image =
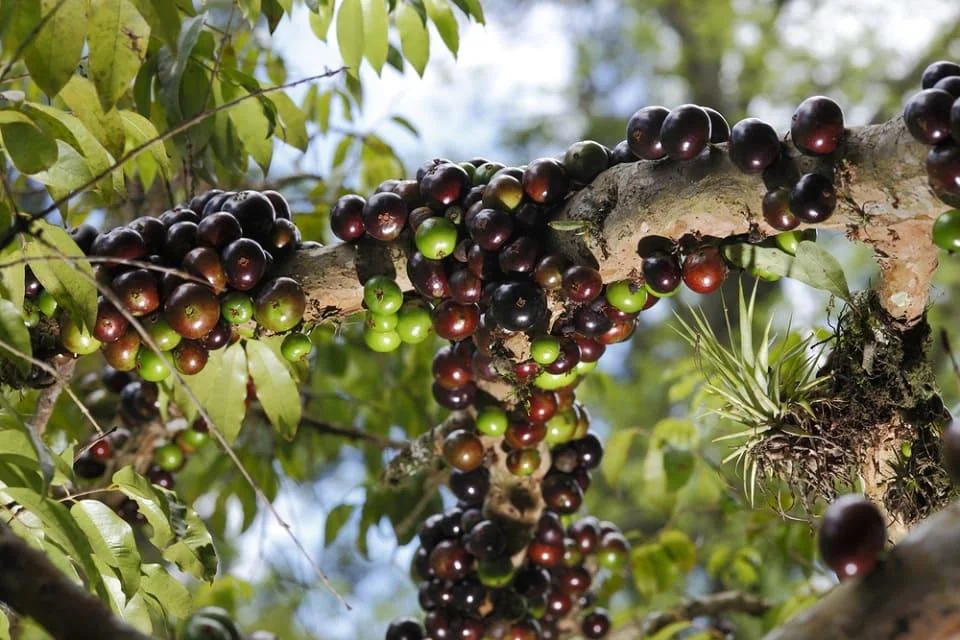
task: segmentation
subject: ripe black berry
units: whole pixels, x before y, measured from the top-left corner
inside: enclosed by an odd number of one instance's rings
[[[779,231],[789,231],[795,228],[800,224],[800,220],[790,211],[789,201],[790,189],[786,187],[779,187],[766,193],[762,202],[762,210],[764,219],[770,226]]]
[[[927,89],[931,88],[938,82],[944,78],[952,76],[960,76],[960,64],[948,61],[937,61],[927,66],[922,75],[921,80],[921,85],[922,89]]]
[[[924,144],[933,145],[948,141],[950,137],[950,113],[955,97],[945,90],[932,88],[916,93],[908,102],[904,111],[904,120],[909,131],[916,140]]]
[[[385,241],[392,241],[399,236],[407,220],[407,207],[401,197],[391,192],[382,192],[373,195],[366,203],[362,212],[363,221],[367,234],[378,240]]]
[[[631,151],[637,158],[651,160],[659,159],[666,155],[661,140],[661,128],[670,111],[663,106],[647,106],[635,112],[628,122],[626,130],[626,140]]]
[[[960,196],[960,146],[946,143],[932,148],[927,155],[926,168],[930,184],[935,191],[942,192],[953,195]]]
[[[827,155],[835,151],[843,134],[844,128],[844,121],[842,109],[834,100],[823,96],[816,96],[805,99],[793,114],[791,124],[791,136],[794,144],[801,152],[810,155]]]
[[[729,156],[734,165],[744,172],[750,174],[760,174],[776,160],[780,152],[780,142],[776,131],[767,123],[755,118],[747,118],[737,123],[732,129],[729,147]]]
[[[824,513],[819,534],[819,547],[824,560],[837,574],[840,579],[847,579],[867,572],[875,565],[886,542],[886,527],[881,513],[870,501],[859,495],[849,494],[840,497],[833,501]]]
[[[807,223],[819,223],[828,219],[832,214],[836,206],[836,193],[832,182],[823,175],[811,173],[803,176],[792,189],[789,196],[790,211],[801,221]]]
[[[687,104],[673,109],[663,121],[660,136],[663,150],[670,158],[680,160],[688,160],[697,156],[705,149],[711,138],[711,120],[709,114],[701,107],[691,104]]]
[[[570,187],[569,178],[562,164],[552,158],[544,158],[532,161],[524,171],[522,177],[522,182],[526,195],[534,202],[541,204],[554,204],[566,197]]]
[[[702,107],[707,113],[711,121],[711,133],[710,142],[716,144],[728,141],[730,137],[730,127],[723,115],[711,108],[707,107]]]
[[[531,329],[547,318],[547,306],[545,293],[538,285],[529,281],[518,281],[499,284],[493,294],[491,305],[491,310],[494,320],[501,326],[509,331],[525,331]]]

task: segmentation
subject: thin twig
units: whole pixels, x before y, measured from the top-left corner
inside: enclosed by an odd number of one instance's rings
[[[644,637],[651,635],[673,623],[702,616],[716,616],[723,613],[732,612],[744,613],[755,616],[762,616],[771,608],[770,604],[761,598],[750,594],[738,591],[724,591],[689,600],[685,602],[674,610],[665,612],[656,612],[647,616],[643,623],[639,635],[636,629],[620,629],[613,638]],[[626,632],[636,635],[620,635]]]
[[[941,328],[940,332],[941,344],[949,359],[954,373],[959,382],[960,380],[960,365],[952,349],[951,341],[948,333],[946,329]]]
[[[55,201],[41,211],[25,217],[18,218],[0,240],[0,248],[4,248],[17,233],[28,231],[33,222],[58,209],[70,200],[88,189],[154,144],[168,140],[190,129],[199,123],[218,113],[229,109],[246,100],[293,87],[306,83],[334,76],[344,71],[346,67],[340,68],[300,79],[283,84],[251,91],[235,99],[192,117],[173,128],[133,148],[110,166]]]
[[[206,286],[210,286],[210,282],[177,268],[160,266],[150,262],[122,258],[98,256],[69,256],[62,255],[26,256],[0,264],[0,269],[23,264],[28,264],[37,262],[58,261],[70,263],[88,262],[93,264],[104,263],[115,265],[130,266],[161,273],[173,275],[184,280],[194,282]],[[40,234],[35,233],[31,237],[38,238]]]
[[[36,410],[30,424],[33,430],[39,435],[43,434],[53,412],[55,405],[65,386],[68,386],[76,366],[76,359],[69,358],[57,363],[56,368],[60,374],[55,383],[41,392],[37,400]]]
[[[438,487],[441,483],[443,477],[447,474],[441,473],[435,473],[426,480],[422,496],[410,511],[408,515],[399,523],[395,529],[397,537],[403,539],[406,535],[419,520],[423,512],[435,496]]]
[[[366,442],[376,445],[384,449],[400,449],[406,447],[408,443],[406,441],[396,440],[368,432],[360,429],[332,424],[309,416],[303,416],[300,423],[309,427],[321,433],[341,436],[352,440]]]

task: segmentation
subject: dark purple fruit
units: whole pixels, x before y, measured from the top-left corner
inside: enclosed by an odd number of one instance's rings
[[[482,465],[485,455],[484,445],[477,435],[464,429],[458,429],[451,432],[445,437],[443,445],[443,455],[446,462],[452,467],[464,472],[469,472],[478,468]]]
[[[88,451],[84,451],[81,455],[77,457],[73,464],[74,474],[80,478],[89,479],[95,479],[100,477],[106,472],[106,465],[103,461],[96,458]]]
[[[399,618],[393,620],[388,627],[385,636],[385,640],[421,640],[425,637],[423,627],[415,620],[411,618]]]
[[[449,279],[450,296],[458,303],[463,304],[468,304],[480,302],[483,285],[481,280],[466,268],[460,268],[453,273]]]
[[[794,144],[801,152],[808,155],[821,156],[833,153],[837,148],[844,132],[844,119],[841,107],[832,99],[822,96],[815,96],[806,99],[800,104],[792,116],[791,127],[791,137]]]
[[[173,224],[168,228],[164,242],[163,252],[163,256],[167,263],[173,265],[179,265],[187,253],[197,245],[197,232],[198,226],[195,222],[183,221]]]
[[[419,183],[415,180],[400,180],[389,190],[402,198],[406,204],[409,211],[424,205],[424,201],[421,195]]]
[[[512,215],[508,212],[496,209],[482,209],[471,220],[467,230],[478,246],[487,251],[494,251],[500,249],[512,235],[514,230],[514,220]]]
[[[565,198],[570,188],[570,180],[565,169],[561,163],[551,158],[542,158],[529,163],[523,173],[522,180],[524,191],[528,198],[537,204],[556,204]]]
[[[450,474],[449,485],[452,492],[462,503],[473,506],[481,506],[490,486],[489,471],[484,467],[480,467],[470,472],[456,471]]]
[[[960,76],[960,64],[948,61],[936,61],[927,66],[922,75],[921,80],[921,85],[922,89],[927,89],[931,88],[938,82],[944,78],[952,76]]]
[[[711,138],[711,120],[709,114],[701,107],[691,104],[686,104],[673,109],[664,120],[661,127],[660,136],[662,149],[670,158],[678,160],[689,160],[695,158],[705,149]]]
[[[104,345],[103,350],[104,357],[108,364],[116,370],[125,372],[134,370],[137,365],[137,357],[141,344],[141,338],[135,329],[129,328],[116,340]]]
[[[842,581],[868,572],[877,562],[886,542],[886,526],[882,515],[875,505],[861,495],[849,494],[837,498],[829,505],[824,514],[819,533],[819,548],[824,560],[837,574]]]
[[[334,235],[346,242],[352,242],[361,238],[366,230],[363,214],[366,202],[360,195],[350,194],[340,198],[331,210],[330,215],[330,224]]]
[[[591,338],[596,338],[611,329],[613,325],[613,321],[602,312],[588,307],[583,307],[576,312],[574,316],[574,328],[581,336],[585,336]]]
[[[126,272],[114,278],[111,287],[113,291],[125,308],[134,316],[142,316],[150,313],[160,307],[160,294],[156,276],[151,272],[145,269],[135,269]]]
[[[716,144],[726,142],[730,139],[730,127],[723,115],[714,109],[707,107],[702,107],[707,113],[711,122],[711,131],[710,142]]]
[[[230,324],[225,320],[221,318],[213,328],[200,340],[200,344],[209,351],[221,349],[229,345],[233,337],[233,330]]]
[[[146,477],[151,483],[164,489],[172,490],[174,488],[175,482],[174,474],[170,471],[165,470],[157,466],[153,466],[146,472]]]
[[[611,621],[605,609],[597,608],[586,615],[583,619],[581,625],[581,630],[587,639],[592,640],[604,638],[608,633],[611,627]]]
[[[951,94],[956,99],[960,99],[960,75],[956,76],[952,76],[941,79],[933,88],[943,90]]]
[[[200,217],[194,212],[187,208],[176,207],[176,208],[163,212],[158,218],[167,229],[178,222],[191,222],[195,224],[199,223]]]
[[[507,548],[507,536],[496,523],[490,520],[483,520],[473,527],[466,535],[464,541],[465,549],[481,561],[492,560],[502,555]]]
[[[547,507],[560,514],[570,514],[575,512],[580,508],[583,498],[582,490],[574,477],[567,474],[551,473],[544,478],[541,487],[542,494]]]
[[[564,271],[562,277],[562,284],[564,293],[571,301],[582,303],[591,302],[601,294],[603,289],[603,281],[600,272],[594,268],[583,265],[574,265]]]
[[[277,219],[283,219],[292,220],[291,210],[290,209],[289,204],[282,194],[273,190],[266,190],[261,192],[270,202],[273,206],[275,213]]]
[[[447,340],[456,341],[464,340],[469,337],[476,331],[480,318],[479,307],[475,304],[459,304],[451,300],[445,300],[435,307],[432,314],[434,326],[437,335]]]
[[[547,307],[546,296],[542,288],[530,281],[519,281],[500,284],[495,290],[491,302],[491,311],[495,322],[508,331],[527,331],[547,319]]]
[[[213,247],[204,246],[194,248],[185,255],[182,264],[182,269],[208,283],[213,290],[218,293],[223,291],[227,285],[227,277],[217,251]]]
[[[540,247],[539,241],[533,235],[525,235],[517,238],[510,242],[499,251],[498,258],[499,266],[504,273],[528,273],[534,270]]]
[[[407,268],[407,274],[414,287],[421,296],[428,298],[445,298],[451,295],[450,283],[447,276],[445,264],[443,261],[426,259],[420,252],[415,252],[408,257]]]
[[[430,567],[434,574],[442,580],[455,581],[463,579],[473,567],[474,559],[457,540],[443,540],[430,553]]]
[[[483,207],[502,210],[512,212],[520,206],[524,195],[524,190],[521,181],[509,174],[498,174],[491,180],[483,191],[483,195],[481,200]]]
[[[486,251],[478,245],[474,244],[468,252],[467,266],[471,273],[477,277],[485,281],[494,281],[501,275],[498,258],[496,252]]]
[[[730,161],[744,173],[753,174],[760,174],[776,160],[780,153],[780,141],[776,131],[767,123],[755,118],[747,118],[737,123],[731,131],[729,150]]]
[[[217,212],[206,217],[198,224],[196,239],[198,244],[214,248],[218,251],[242,236],[242,231],[239,223],[233,215],[222,212]]]
[[[579,347],[575,341],[570,339],[567,339],[561,342],[560,354],[554,361],[543,368],[549,373],[557,375],[569,372],[581,361]]]
[[[671,111],[661,106],[647,106],[634,113],[627,123],[626,132],[626,140],[631,151],[638,159],[655,160],[666,156],[661,140],[661,131],[663,123]]]
[[[70,229],[69,233],[74,241],[85,255],[90,255],[93,244],[99,234],[96,228],[88,224],[82,224]]]
[[[461,387],[454,389],[447,389],[440,386],[435,382],[432,386],[431,390],[434,398],[440,406],[452,410],[461,410],[465,409],[473,404],[476,398],[477,388],[475,383],[471,382]]]
[[[571,443],[577,453],[580,466],[589,470],[594,469],[598,467],[602,458],[603,452],[602,444],[594,434],[589,434],[584,437]]]
[[[232,288],[242,291],[250,290],[258,284],[266,272],[267,264],[267,258],[260,244],[249,238],[241,238],[226,246],[222,253],[222,263],[228,283]]]
[[[381,192],[373,195],[366,203],[362,212],[363,221],[367,234],[378,240],[385,241],[392,241],[398,237],[406,224],[408,212],[407,207],[401,197],[391,192]]]
[[[611,152],[609,162],[610,166],[613,166],[630,162],[634,162],[636,158],[630,149],[627,141],[623,140],[616,145]]]
[[[223,193],[222,190],[216,189],[212,189],[191,198],[187,206],[196,213],[202,216],[205,208],[208,202],[215,197]]]
[[[284,218],[277,218],[270,232],[267,248],[270,253],[280,261],[290,255],[295,248],[301,243],[301,235],[299,229],[291,220]]]
[[[574,336],[573,338],[577,345],[580,351],[580,361],[590,363],[598,361],[605,351],[605,346],[596,340],[581,336]]]
[[[904,120],[909,131],[916,140],[924,144],[933,145],[948,141],[951,137],[950,126],[950,111],[955,99],[953,95],[941,89],[932,88],[916,93],[907,103],[904,112]]]
[[[157,218],[148,216],[144,216],[135,219],[127,225],[139,233],[143,239],[146,245],[148,254],[160,254],[163,250],[166,234],[166,229],[162,222]]]
[[[935,191],[957,196],[960,196],[960,146],[948,143],[939,145],[930,150],[927,156],[926,166],[929,182]]]
[[[792,230],[800,224],[800,220],[791,212],[789,203],[790,189],[786,187],[779,187],[766,193],[762,202],[762,210],[764,219],[770,226],[779,231],[784,232]]]
[[[563,277],[563,273],[566,267],[566,262],[561,256],[554,254],[548,254],[539,260],[534,270],[533,277],[535,282],[544,289],[548,291],[562,287]]]
[[[442,387],[448,389],[454,389],[462,387],[472,380],[472,364],[471,359],[461,357],[450,347],[442,347],[435,355],[432,362],[432,370],[435,381]]]
[[[527,555],[531,563],[540,567],[551,568],[558,566],[562,560],[564,548],[562,542],[558,543],[553,543],[540,540],[536,540],[528,546]]]
[[[184,340],[173,351],[173,360],[174,364],[179,371],[185,375],[193,375],[200,372],[206,365],[209,355],[208,350],[199,343],[191,340]]]
[[[470,178],[465,170],[459,165],[452,163],[443,163],[434,166],[424,172],[418,180],[420,187],[420,194],[428,206],[438,210],[442,210],[451,205],[456,203],[466,194],[470,187]],[[370,228],[368,223],[368,233]]]
[[[92,251],[100,256],[114,258],[121,260],[141,260],[147,255],[147,248],[142,236],[132,228],[124,227],[118,227],[104,234],[99,235],[93,245]]]
[[[653,291],[659,294],[667,295],[673,292],[680,284],[682,280],[682,272],[679,262],[675,256],[671,254],[660,253],[645,258],[642,263],[642,270],[647,286]]]
[[[221,205],[221,210],[232,214],[240,224],[244,236],[255,240],[262,241],[269,237],[270,232],[276,219],[276,213],[270,199],[257,191],[247,190],[235,194]]]
[[[127,329],[129,325],[127,318],[107,299],[100,297],[98,301],[98,308],[96,320],[92,333],[93,337],[104,343],[111,343],[119,340]]]
[[[216,325],[220,318],[220,305],[217,297],[209,288],[193,283],[188,282],[180,285],[172,293],[164,304],[164,317],[177,332],[186,338],[196,340],[202,338]]]
[[[836,191],[831,181],[823,175],[811,173],[803,176],[792,189],[789,196],[790,209],[794,216],[802,222],[811,224],[823,222],[832,215],[837,203]]]
[[[546,426],[541,422],[525,422],[512,422],[505,433],[505,441],[510,448],[516,450],[528,449],[534,447],[545,439],[546,435]]]

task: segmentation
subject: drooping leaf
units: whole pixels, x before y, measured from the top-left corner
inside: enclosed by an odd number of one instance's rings
[[[850,292],[841,265],[830,253],[813,242],[803,241],[798,246],[795,258],[778,248],[743,243],[729,245],[724,248],[724,254],[731,263],[745,270],[761,272],[794,279],[832,294],[844,300],[850,300]]]
[[[148,189],[152,184],[157,172],[166,177],[170,175],[170,161],[165,147],[162,142],[157,141],[149,146],[136,158],[129,162],[135,162],[144,187]],[[119,116],[125,137],[124,154],[159,136],[156,128],[148,119],[133,111],[121,110]]]
[[[14,30],[17,43],[30,42],[24,51],[24,60],[31,77],[49,97],[55,96],[75,72],[80,60],[87,29],[87,20],[84,0],[34,0],[34,2],[19,2],[17,8],[17,26]],[[52,15],[48,18],[41,26],[42,18]]]
[[[89,61],[92,78],[105,111],[110,109],[125,92],[145,59],[149,42],[150,26],[137,10],[130,0],[90,0],[90,14]]]
[[[186,529],[178,536],[178,540],[163,551],[164,559],[173,562],[183,571],[208,582],[212,582],[219,568],[219,560],[210,534],[203,522],[192,509],[187,509],[184,519]]]
[[[453,11],[448,0],[424,0],[424,5],[428,16],[436,27],[443,41],[451,53],[456,57],[459,49],[459,26]]]
[[[337,40],[344,63],[349,69],[350,74],[357,77],[359,73],[359,67],[362,60],[364,48],[364,32],[362,0],[343,0],[337,13]]]
[[[54,299],[70,314],[74,321],[89,328],[94,326],[97,314],[97,293],[90,264],[84,259],[85,255],[73,240],[67,231],[62,228],[39,220],[34,226],[36,236],[43,239],[43,243],[36,237],[30,238],[25,249],[25,255],[31,259],[31,268],[37,278]],[[80,259],[67,261],[63,256]]]
[[[301,414],[301,404],[298,386],[284,362],[276,352],[261,341],[250,340],[246,344],[246,353],[250,374],[255,384],[257,397],[268,418],[281,435],[288,440],[293,439],[299,425]]]
[[[5,426],[10,427],[0,431],[0,450],[5,455],[25,462],[24,468],[30,471],[36,471],[40,473],[41,479],[40,491],[45,493],[55,474],[55,461],[48,448],[36,430],[30,427],[20,415],[4,398],[0,398],[0,404],[6,411],[10,419]]]
[[[56,141],[35,125],[22,122],[13,122],[5,124],[0,124],[0,134],[3,140],[3,145],[14,165],[20,172],[30,175],[39,173],[54,165],[58,157],[58,149]]]
[[[335,507],[326,515],[325,526],[324,542],[327,547],[331,546],[339,533],[349,520],[355,509],[354,505],[346,504],[340,504]]]
[[[71,507],[70,512],[79,527],[85,534],[94,552],[100,560],[109,566],[117,569],[122,581],[124,593],[130,598],[138,589],[140,584],[140,555],[132,528],[112,509],[104,503],[96,500],[80,500]]]
[[[330,25],[332,22],[334,13],[333,2],[319,5],[316,10],[312,11],[309,16],[309,23],[312,30],[319,40],[326,42]]]
[[[124,143],[124,132],[120,117],[115,109],[105,113],[99,100],[96,88],[89,79],[76,75],[62,88],[58,97],[65,103],[68,108],[106,149],[113,157],[118,158],[123,151]]]
[[[601,463],[601,471],[606,482],[612,486],[618,485],[620,475],[627,461],[633,439],[640,431],[638,428],[628,428],[615,431],[608,440]]]
[[[165,612],[180,618],[186,618],[192,610],[192,598],[190,593],[184,585],[173,577],[160,564],[144,564],[142,568],[141,589],[144,593],[150,594],[162,603]]]
[[[677,565],[681,572],[686,573],[693,569],[696,564],[696,558],[697,552],[695,543],[691,539],[685,532],[679,529],[668,529],[661,531],[658,537],[658,541],[672,561]]]
[[[416,10],[406,3],[401,3],[397,8],[395,16],[396,25],[399,32],[403,54],[421,77],[424,72],[429,58],[430,48],[430,38],[425,24]]]
[[[150,26],[152,35],[160,40],[173,51],[177,52],[181,23],[179,13],[175,4],[169,0],[134,0],[137,9]]]
[[[272,92],[268,97],[275,107],[279,118],[279,137],[292,146],[302,151],[306,151],[308,140],[308,135],[306,129],[306,118],[303,112],[285,92]]]
[[[7,265],[0,268],[0,296],[11,302],[19,312],[23,308],[25,284],[25,264],[21,262],[23,255],[19,241],[10,243],[0,250],[0,264]],[[7,230],[13,222],[10,210],[5,202],[0,202],[0,216],[3,220],[0,229]]]
[[[238,136],[245,148],[265,173],[269,168],[272,159],[273,145],[270,135],[270,123],[263,107],[258,100],[251,98],[246,98],[228,110],[229,116]],[[250,95],[245,89],[236,88],[237,97]]]
[[[227,348],[224,352],[220,374],[215,384],[215,401],[208,403],[205,407],[211,419],[219,427],[228,443],[232,444],[239,433],[245,412],[245,402],[247,390],[248,370],[245,351],[242,345],[238,343]]]
[[[48,170],[34,174],[33,178],[46,186],[51,196],[58,199],[66,196],[74,190],[79,189],[88,184],[93,177],[88,161],[72,147],[61,140],[56,140],[59,156],[57,162]]]
[[[388,34],[389,18],[385,0],[363,0],[363,28],[364,56],[373,68],[379,75],[387,59],[388,51]]]
[[[251,26],[255,25],[261,13],[261,0],[239,0],[238,2],[241,12],[241,14]]]
[[[29,331],[25,324],[22,316],[13,303],[8,300],[0,299],[0,341],[13,347],[29,356],[32,356],[32,345]],[[14,355],[8,351],[3,350],[3,359],[13,362],[19,371],[25,375],[29,374],[32,367],[31,363],[27,360]]]
[[[112,480],[119,490],[137,503],[139,511],[146,519],[152,530],[150,542],[162,550],[174,540],[174,533],[171,527],[169,502],[164,494],[153,487],[148,480],[134,471],[132,467],[127,466],[114,473]]]
[[[150,612],[150,606],[146,598],[142,592],[138,592],[128,599],[121,613],[123,620],[141,632],[147,634],[152,634],[153,630],[153,624]]]

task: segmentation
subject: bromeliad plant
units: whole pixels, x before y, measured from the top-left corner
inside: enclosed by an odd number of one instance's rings
[[[750,480],[749,494],[753,500],[758,469],[756,458],[750,454],[773,430],[800,437],[797,417],[814,417],[813,405],[822,400],[819,393],[828,377],[817,375],[826,341],[813,332],[802,338],[791,332],[789,323],[784,339],[778,340],[771,332],[774,317],[769,318],[760,341],[756,341],[753,326],[756,308],[756,286],[747,302],[741,283],[738,296],[739,324],[735,333],[726,303],[722,306],[730,345],[723,345],[702,309],[692,309],[690,323],[675,313],[679,326],[674,329],[697,353],[699,366],[706,380],[705,389],[708,394],[721,399],[723,405],[711,411],[722,418],[743,425],[746,429],[722,436],[716,440],[742,440],[741,444],[724,459],[724,463],[734,460],[744,469],[744,486]]]

